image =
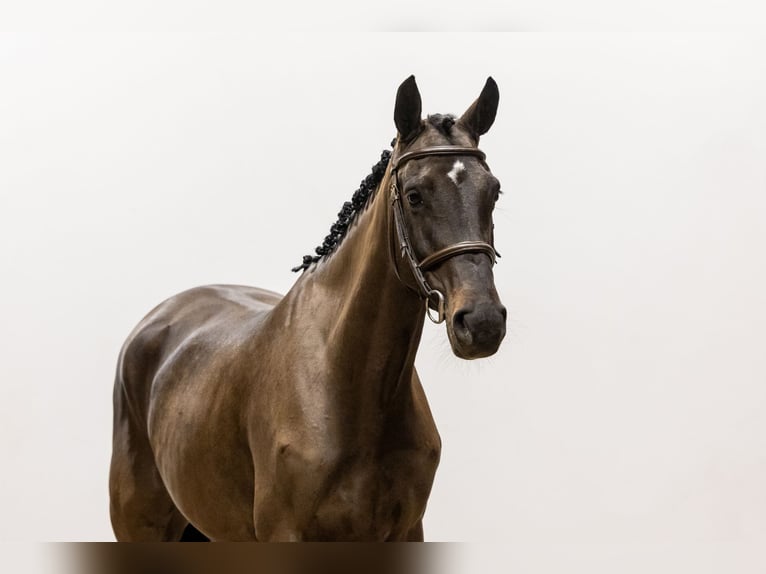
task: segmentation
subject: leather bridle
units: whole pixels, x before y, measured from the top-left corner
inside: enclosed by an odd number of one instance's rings
[[[466,253],[483,253],[487,255],[494,266],[498,254],[492,244],[481,241],[462,241],[443,248],[418,261],[413,251],[411,243],[404,224],[404,213],[401,199],[399,179],[399,170],[407,161],[432,156],[474,156],[484,161],[486,156],[479,148],[452,146],[432,146],[404,153],[391,161],[391,176],[390,197],[392,209],[391,226],[391,256],[396,276],[403,284],[417,293],[426,303],[426,312],[430,320],[438,324],[445,320],[445,299],[443,294],[430,286],[424,274],[449,258]],[[400,277],[394,241],[395,239],[402,256],[408,263],[417,287],[416,291]],[[437,313],[436,319],[431,313],[432,306]]]

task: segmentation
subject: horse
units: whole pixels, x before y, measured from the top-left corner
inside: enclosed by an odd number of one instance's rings
[[[477,143],[495,121],[499,98],[498,86],[490,76],[478,97],[461,116],[436,114],[421,118],[421,96],[413,75],[398,87],[394,107],[395,139],[338,217],[325,242],[295,270],[301,274],[285,296],[250,286],[212,285],[190,289],[165,300],[145,316],[128,337],[119,354],[113,396],[113,446],[109,477],[111,522],[118,541],[176,541],[195,536],[213,541],[424,541],[422,522],[441,452],[441,440],[414,364],[426,316],[444,323],[454,355],[467,360],[495,354],[505,334],[506,312],[495,289],[493,268],[497,255],[494,247],[492,213],[501,190]]]

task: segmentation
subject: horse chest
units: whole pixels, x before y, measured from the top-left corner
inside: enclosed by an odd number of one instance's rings
[[[308,529],[309,536],[325,539],[356,539],[383,540],[402,537],[422,517],[430,490],[435,470],[435,466],[425,452],[411,451],[371,460],[352,462],[328,479],[323,489],[323,495],[317,501],[317,509]]]
[[[311,510],[301,516],[295,516],[296,538],[304,540],[363,540],[376,541],[405,539],[408,533],[422,518],[439,459],[439,448],[437,444],[427,444],[416,448],[407,448],[374,455],[344,456],[343,452],[284,453],[281,479],[292,486],[290,493],[290,507]]]

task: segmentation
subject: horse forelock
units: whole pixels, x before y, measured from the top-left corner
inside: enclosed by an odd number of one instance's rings
[[[449,138],[452,134],[452,128],[456,122],[456,116],[449,114],[432,114],[428,116],[426,121],[435,128],[443,135]]]

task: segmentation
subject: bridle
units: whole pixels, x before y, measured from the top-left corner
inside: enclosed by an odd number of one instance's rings
[[[466,253],[485,253],[493,265],[499,255],[492,244],[481,241],[462,241],[443,248],[418,261],[414,254],[404,223],[404,213],[401,199],[399,179],[399,170],[407,161],[432,156],[473,156],[485,161],[486,155],[477,148],[453,146],[432,146],[404,153],[391,161],[391,176],[390,197],[392,209],[391,226],[391,257],[396,276],[403,284],[418,294],[426,303],[426,312],[430,320],[438,324],[445,320],[445,299],[443,294],[430,286],[423,274],[449,258]],[[417,291],[402,279],[399,272],[394,241],[395,239],[402,256],[408,263],[417,287]],[[432,305],[437,314],[435,318],[431,313]]]

